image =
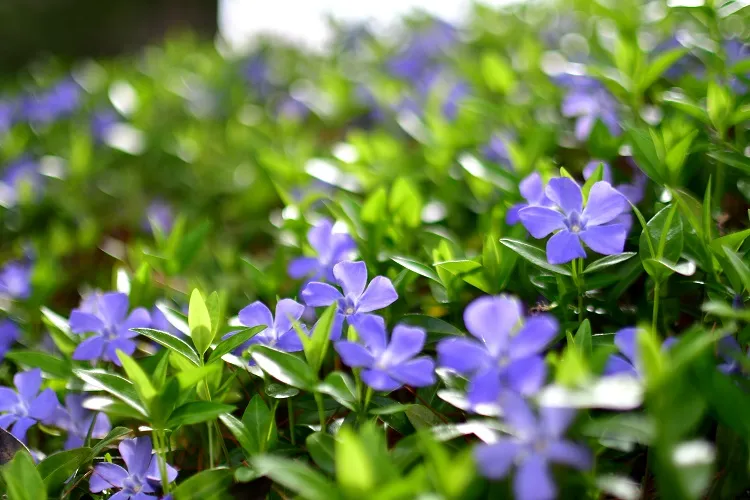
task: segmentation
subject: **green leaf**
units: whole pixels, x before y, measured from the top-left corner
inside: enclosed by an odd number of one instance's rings
[[[256,345],[251,347],[250,352],[253,359],[264,372],[283,383],[304,390],[309,390],[315,382],[315,376],[310,367],[303,361],[297,357],[291,354],[273,349],[269,347],[261,345]]]
[[[93,370],[73,369],[74,374],[87,383],[98,389],[106,391],[115,396],[145,417],[148,415],[137,394],[133,384],[128,380],[116,375],[99,370]]]
[[[505,94],[512,92],[516,86],[516,80],[515,73],[509,63],[497,53],[485,52],[481,55],[480,66],[483,78],[489,88],[494,91]]]
[[[732,151],[712,151],[707,153],[708,156],[719,162],[741,171],[746,174],[750,174],[750,158],[740,153]]]
[[[360,215],[362,222],[370,224],[376,224],[383,221],[383,215],[387,213],[387,192],[386,188],[381,186],[369,195],[362,207]]]
[[[663,185],[666,183],[663,173],[662,165],[652,138],[648,131],[637,129],[629,129],[628,134],[633,150],[634,156],[638,164],[647,176],[658,184]]]
[[[744,290],[750,292],[750,267],[746,264],[747,260],[742,258],[736,253],[726,247],[723,247],[724,252],[734,270],[737,274],[744,288]],[[736,290],[739,292],[742,290]]]
[[[295,325],[295,328],[302,342],[306,360],[314,375],[317,375],[324,361],[330,341],[330,334],[335,322],[337,305],[332,303],[324,312],[316,324],[311,336],[309,337]]]
[[[7,358],[25,367],[35,368],[39,368],[44,372],[56,378],[62,379],[66,379],[72,375],[72,366],[69,360],[66,358],[51,355],[46,353],[33,351],[11,351],[5,354]]]
[[[37,469],[30,454],[24,450],[21,450],[15,454],[14,458],[1,469],[2,475],[7,487],[7,495],[9,500],[46,500],[47,496],[47,489],[38,470]]]
[[[484,277],[482,265],[478,262],[471,260],[453,260],[449,261],[438,262],[433,265],[440,269],[442,269],[485,292],[486,293],[491,293],[491,288]]]
[[[711,215],[712,205],[712,201],[711,197],[712,191],[712,178],[710,175],[704,195],[702,224],[703,226],[702,231],[704,240],[709,243],[713,238],[712,232],[713,220]]]
[[[218,417],[236,439],[244,451],[247,458],[257,455],[260,451],[258,443],[254,441],[253,437],[245,426],[242,421],[230,414],[223,414]]]
[[[574,343],[588,359],[591,356],[592,348],[592,331],[590,323],[588,319],[585,319],[580,325],[574,338]]]
[[[392,218],[396,223],[415,228],[421,224],[421,214],[423,206],[422,198],[418,189],[405,177],[398,177],[392,187],[389,200],[389,210]]]
[[[398,264],[420,275],[428,278],[442,285],[442,281],[434,270],[430,267],[420,262],[409,258],[397,256],[394,256],[390,259]]]
[[[702,310],[708,314],[712,314],[719,317],[731,319],[736,319],[750,322],[750,310],[746,309],[735,309],[729,304],[718,301],[709,301],[703,305]]]
[[[148,328],[134,328],[132,330],[146,337],[175,352],[196,366],[200,366],[200,358],[194,349],[185,341],[167,332]]]
[[[132,358],[122,351],[118,349],[116,352],[129,379],[133,384],[145,407],[149,406],[150,402],[156,394],[156,390],[153,386],[148,376],[138,364]]]
[[[589,177],[584,184],[582,188],[582,191],[584,202],[588,199],[589,193],[591,189],[596,182],[602,181],[603,177],[604,169],[604,165],[600,162],[593,173]]]
[[[637,254],[634,252],[625,252],[620,254],[606,256],[595,261],[588,265],[584,270],[584,274],[589,273],[597,272],[628,260]]]
[[[221,299],[217,291],[213,291],[205,302],[209,315],[212,336],[212,342],[217,333],[222,322],[222,308]]]
[[[332,372],[326,376],[325,380],[316,386],[315,391],[326,394],[332,397],[343,406],[353,411],[357,411],[357,404],[356,387],[348,375],[341,372]]]
[[[53,494],[61,490],[67,480],[74,474],[76,470],[82,467],[90,461],[93,457],[91,449],[87,447],[61,451],[48,456],[36,467],[46,487],[49,494]]]
[[[242,422],[260,452],[266,451],[268,442],[275,428],[274,414],[269,409],[261,397],[256,394],[251,399],[242,416]]]
[[[221,364],[217,363],[212,363],[198,367],[194,367],[191,365],[187,365],[187,369],[182,370],[177,374],[177,378],[180,390],[185,391],[195,387],[197,383],[205,379],[210,379],[211,376],[216,374],[222,370]]]
[[[723,248],[726,247],[735,252],[739,249],[742,244],[750,235],[750,229],[746,229],[738,232],[728,234],[724,236],[714,239],[710,244],[711,249],[718,253],[723,252]]]
[[[252,458],[252,464],[259,473],[268,477],[299,495],[307,500],[335,500],[342,498],[334,484],[321,474],[302,462],[286,458],[264,455]]]
[[[407,325],[414,326],[424,329],[428,334],[428,342],[433,342],[447,336],[462,336],[463,332],[451,324],[441,319],[419,314],[408,314],[401,317],[399,322]]]
[[[213,341],[213,333],[210,314],[200,292],[195,288],[191,295],[189,307],[188,320],[192,339],[199,357],[201,358]]]
[[[42,320],[48,327],[53,340],[62,353],[70,356],[77,347],[78,341],[70,330],[67,320],[46,307],[41,307],[40,310],[42,314]]]
[[[679,263],[674,263],[665,260],[651,259],[647,259],[641,262],[645,271],[657,281],[661,282],[672,274],[675,273],[685,276],[691,276],[695,273],[696,269],[695,263],[691,261],[686,261]]]
[[[351,497],[365,497],[376,487],[374,466],[363,443],[355,432],[346,425],[338,431],[335,449],[336,463],[342,465],[336,468],[336,479],[344,493]]]
[[[103,438],[96,443],[91,449],[91,453],[92,457],[99,455],[104,449],[108,445],[122,437],[129,435],[132,431],[128,428],[124,427],[115,427]]]
[[[571,276],[570,270],[562,266],[551,264],[547,261],[546,254],[543,250],[524,242],[507,238],[501,238],[500,242],[523,258],[536,266],[554,273],[566,276]]]
[[[639,248],[640,259],[644,262],[651,259],[665,263],[675,263],[679,260],[684,244],[682,218],[676,215],[677,204],[672,204],[659,211],[647,224],[647,228],[641,233]],[[647,237],[656,244],[656,255],[652,255],[652,249],[648,244]],[[651,266],[644,266],[647,272],[656,270]]]
[[[719,133],[723,134],[726,127],[729,114],[733,108],[733,100],[731,92],[715,80],[709,80],[707,90],[707,111],[712,123]]]
[[[240,330],[233,335],[220,342],[211,353],[208,359],[208,363],[209,363],[219,360],[223,356],[233,351],[241,345],[248,341],[257,334],[266,329],[267,325],[260,325],[253,327]]]
[[[315,432],[306,437],[306,446],[309,453],[316,465],[329,474],[335,473],[335,446],[336,442],[332,435],[322,432]]]
[[[231,497],[229,489],[233,482],[233,473],[231,469],[225,468],[215,468],[197,473],[181,483],[173,492],[175,500],[202,500],[207,499],[216,500]]]
[[[415,404],[405,410],[405,413],[409,421],[417,430],[424,429],[429,429],[433,427],[442,425],[443,423],[433,412],[424,406]]]
[[[211,401],[192,401],[184,404],[176,408],[171,414],[167,423],[167,427],[173,429],[183,425],[191,425],[213,420],[224,414],[229,414],[236,408],[233,406]]]
[[[638,88],[641,93],[646,90],[664,74],[668,69],[688,52],[686,49],[676,48],[662,53],[649,64],[647,70],[641,74],[638,84]]]

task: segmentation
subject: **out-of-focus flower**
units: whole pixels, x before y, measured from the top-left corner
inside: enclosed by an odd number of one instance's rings
[[[506,134],[493,134],[487,144],[482,149],[482,154],[485,159],[512,169],[513,167],[507,145],[509,138]]]
[[[356,244],[350,235],[346,233],[334,232],[332,220],[323,219],[308,231],[307,238],[310,245],[316,253],[317,257],[302,257],[292,260],[289,265],[288,272],[293,279],[307,278],[317,280],[335,281],[332,268],[341,261],[349,260],[356,249]]]
[[[293,121],[300,121],[306,118],[310,113],[310,108],[303,102],[291,96],[285,96],[278,104],[276,111],[277,118]]]
[[[100,359],[113,362],[117,365],[121,364],[115,352],[119,349],[131,356],[137,347],[132,339],[138,335],[130,329],[141,327],[150,327],[151,320],[147,310],[143,308],[137,308],[128,315],[129,305],[128,296],[123,293],[110,292],[95,295],[93,299],[83,302],[81,308],[75,309],[71,312],[69,323],[72,332],[78,334],[95,333],[79,344],[73,354],[73,359],[94,361]]]
[[[4,360],[6,354],[17,340],[19,336],[19,331],[16,324],[9,320],[2,320],[0,323],[0,362]]]
[[[65,444],[65,449],[72,449],[82,447],[91,428],[91,438],[100,439],[106,436],[111,429],[111,425],[107,415],[100,413],[96,413],[83,407],[84,396],[79,394],[67,394],[65,397],[65,406],[57,408],[53,418],[56,426],[67,431],[68,435]]]
[[[721,338],[717,343],[717,350],[719,355],[723,362],[717,366],[719,370],[726,374],[739,374],[743,372],[743,368],[742,363],[738,360],[742,357],[746,357],[749,355],[743,352],[741,347],[733,336],[727,336]]]
[[[468,82],[460,81],[452,85],[443,102],[442,109],[443,116],[448,120],[451,121],[455,120],[458,116],[460,108],[466,97],[470,95],[470,88]]]
[[[575,411],[565,408],[540,407],[538,418],[521,397],[508,395],[503,403],[504,421],[512,430],[512,436],[500,438],[496,443],[480,445],[475,451],[475,457],[481,472],[485,477],[492,479],[502,479],[508,475],[512,466],[516,469],[513,485],[515,497],[519,500],[553,500],[556,496],[556,489],[550,470],[551,464],[562,464],[581,470],[588,470],[592,465],[591,453],[585,446],[565,439],[564,435],[575,416]]]
[[[435,59],[443,53],[457,41],[457,30],[450,24],[440,20],[436,20],[427,28],[413,34],[411,39],[399,53],[386,62],[386,66],[389,72],[394,76],[414,82],[424,74],[433,63]]]
[[[291,299],[282,299],[276,304],[275,318],[268,307],[259,301],[254,302],[241,310],[238,315],[241,325],[250,328],[262,325],[267,326],[264,330],[255,335],[247,342],[243,344],[235,350],[236,355],[241,355],[249,346],[257,344],[264,345],[288,352],[301,351],[303,347],[296,331],[293,327],[293,323],[299,321],[305,309],[303,305]],[[222,338],[226,339],[234,335],[238,332],[230,332]]]
[[[729,39],[724,44],[724,48],[726,56],[726,63],[729,68],[739,63],[750,59],[750,45],[736,39]],[[748,88],[746,84],[739,78],[735,76],[730,79],[730,85],[735,93],[739,95],[744,94]],[[750,73],[747,73],[743,76],[750,79]]]
[[[121,122],[121,117],[117,112],[111,109],[103,109],[94,113],[91,119],[91,133],[97,142],[103,142],[111,128]]]
[[[144,224],[144,228],[151,232],[153,226],[157,226],[160,232],[166,234],[170,233],[174,223],[174,213],[171,205],[165,201],[161,200],[154,200],[148,207]]]
[[[583,141],[588,138],[597,120],[601,121],[607,128],[612,135],[619,135],[621,131],[618,121],[617,102],[607,90],[596,79],[585,77],[573,77],[563,81],[569,82],[570,88],[562,104],[562,112],[565,117],[576,117],[575,135],[578,140]]]
[[[337,283],[343,289],[343,294],[336,288],[328,284],[320,282],[311,282],[306,285],[301,292],[301,296],[307,305],[313,307],[325,307],[335,303],[339,306],[337,315],[348,319],[358,314],[369,313],[386,307],[394,302],[399,297],[390,280],[382,276],[377,276],[367,285],[367,269],[365,263],[361,261],[353,262],[344,261],[337,264],[333,267],[333,273]],[[339,339],[342,330],[334,328],[331,334],[331,340]],[[343,318],[339,318],[338,324],[343,325]]]
[[[625,197],[606,182],[596,182],[591,188],[585,210],[583,206],[583,198],[580,186],[574,181],[565,177],[550,179],[545,191],[547,196],[558,210],[546,207],[532,206],[519,210],[519,216],[523,224],[534,238],[543,238],[553,232],[557,231],[547,243],[547,260],[553,264],[563,264],[578,258],[585,258],[586,254],[581,244],[581,240],[595,252],[606,255],[618,254],[623,251],[628,229],[623,224],[612,222],[629,207]]]
[[[89,483],[90,492],[97,493],[107,490],[117,489],[121,491],[110,497],[116,500],[144,500],[155,498],[161,481],[158,459],[152,448],[151,438],[146,436],[123,440],[118,447],[126,468],[107,462],[102,462],[95,465]],[[169,483],[176,479],[178,472],[170,464],[165,464]]]
[[[629,374],[642,379],[643,373],[641,363],[636,341],[638,333],[638,329],[634,327],[620,329],[615,335],[614,342],[620,353],[610,355],[604,370],[604,375]],[[662,345],[663,349],[668,349],[677,339],[673,337],[666,340]]]
[[[259,97],[266,97],[273,91],[273,85],[270,78],[270,69],[265,57],[263,54],[258,53],[250,57],[244,68],[244,75],[252,87]]]
[[[473,409],[483,405],[489,408],[496,406],[503,391],[508,390],[527,395],[535,394],[542,386],[546,378],[546,365],[541,354],[557,334],[558,324],[553,315],[541,314],[527,318],[523,316],[522,304],[517,298],[506,295],[480,297],[469,304],[464,311],[464,321],[467,329],[476,339],[457,337],[441,341],[437,347],[438,365],[470,378],[467,394],[468,400]]]
[[[341,340],[335,344],[335,349],[341,357],[343,363],[352,368],[363,368],[361,375],[364,382],[375,390],[384,391],[393,391],[404,385],[419,387],[435,384],[434,363],[428,356],[415,357],[422,351],[427,333],[420,328],[402,325],[397,325],[393,330],[390,341],[388,342],[384,321],[381,317],[373,315],[362,315],[351,319],[361,343]]]
[[[19,158],[8,165],[4,170],[0,179],[0,206],[12,207],[18,204],[22,200],[34,200],[41,192],[43,177],[39,168],[39,164],[28,155],[24,155]]]
[[[16,104],[12,101],[5,99],[0,98],[0,134],[3,134],[13,126],[17,108]]]
[[[185,337],[184,333],[174,326],[157,306],[155,306],[150,310],[151,328],[172,334],[177,337]]]
[[[21,300],[28,298],[31,294],[31,279],[32,269],[30,263],[26,263],[19,261],[10,261],[0,271],[0,296],[4,296],[12,299]]]
[[[34,124],[46,124],[71,114],[78,109],[82,90],[80,86],[71,79],[64,79],[49,89],[38,93],[27,96],[23,101],[21,107],[21,111],[22,117]]]
[[[10,431],[15,437],[25,443],[28,429],[39,421],[47,421],[52,417],[59,403],[53,390],[48,388],[40,392],[42,380],[40,369],[34,369],[29,371],[16,373],[13,379],[17,392],[7,387],[0,387],[0,410],[3,414],[0,418],[0,427]]]
[[[541,177],[538,173],[534,172],[522,180],[519,185],[521,196],[527,201],[511,206],[506,215],[506,222],[509,224],[517,224],[520,220],[518,213],[522,208],[533,206],[549,207],[553,205],[552,201],[545,195],[545,187]]]

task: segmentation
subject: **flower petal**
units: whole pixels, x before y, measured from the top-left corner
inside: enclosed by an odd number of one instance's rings
[[[536,238],[544,238],[552,232],[565,228],[565,220],[563,214],[551,208],[536,206],[529,206],[519,210],[518,215],[519,219],[532,236]]]
[[[378,356],[386,349],[386,336],[385,323],[382,317],[369,314],[357,314],[350,317],[349,321],[356,331],[358,336],[373,355]]]
[[[550,443],[546,451],[547,458],[553,462],[563,464],[582,470],[590,469],[592,465],[592,459],[591,454],[587,448],[581,445],[567,441],[561,440]]]
[[[482,367],[490,363],[492,359],[483,345],[471,339],[458,337],[440,341],[437,346],[438,362],[439,366],[453,370],[464,375],[471,375]]]
[[[0,415],[0,428],[7,430],[18,418],[18,416],[14,414],[3,414],[5,415]]]
[[[344,295],[358,297],[362,295],[365,289],[367,282],[367,271],[366,264],[362,261],[353,262],[347,261],[336,264],[333,268],[333,272],[336,279],[339,284],[343,289]]]
[[[539,410],[540,418],[540,425],[543,429],[546,437],[558,439],[562,437],[574,419],[577,413],[575,409],[562,407],[541,406]]]
[[[290,277],[294,279],[298,279],[313,275],[318,271],[320,266],[318,260],[312,257],[301,257],[292,260],[289,265],[287,271]]]
[[[275,347],[285,352],[298,352],[303,350],[303,344],[296,330],[292,329],[280,334],[276,341]]]
[[[46,421],[52,417],[59,404],[59,402],[55,393],[52,389],[48,388],[41,392],[31,403],[29,409],[29,416],[37,420]]]
[[[398,389],[402,384],[392,378],[385,372],[381,370],[371,369],[365,369],[362,373],[362,380],[370,387],[379,391],[389,392]]]
[[[583,198],[581,188],[575,181],[567,177],[559,177],[550,179],[545,190],[547,197],[567,215],[574,213],[581,213],[582,209]]]
[[[144,308],[140,307],[133,310],[127,318],[123,321],[118,329],[118,334],[120,337],[131,338],[135,337],[139,334],[130,330],[133,328],[146,328],[151,326],[151,318],[149,312]]]
[[[391,340],[382,357],[387,360],[390,365],[398,364],[408,360],[420,353],[424,345],[426,337],[426,332],[421,328],[402,325],[398,325],[392,330]]]
[[[136,351],[136,343],[130,339],[124,338],[117,338],[109,342],[105,350],[104,358],[110,360],[118,366],[122,366],[116,351],[120,350],[130,356]]]
[[[310,282],[305,286],[301,292],[301,297],[307,306],[318,307],[328,306],[344,297],[339,290],[329,284],[318,282]]]
[[[549,467],[544,457],[537,454],[531,454],[518,468],[514,480],[514,489],[515,497],[519,500],[551,500],[555,498],[556,494],[556,489],[550,474]]]
[[[72,332],[78,334],[92,332],[101,332],[105,327],[101,319],[92,314],[77,310],[73,310],[70,315],[69,324]]]
[[[111,424],[107,415],[103,413],[97,413],[96,418],[92,432],[92,438],[100,439],[106,436],[111,430]]]
[[[523,313],[520,301],[514,297],[505,295],[485,296],[472,301],[464,310],[464,321],[469,333],[483,341],[491,356],[497,356],[508,344],[510,332],[518,325],[522,318]]]
[[[37,421],[35,419],[28,417],[23,417],[16,420],[11,429],[11,433],[19,440],[24,443],[26,443],[26,436],[28,429],[34,425]]]
[[[607,182],[599,181],[592,186],[588,196],[587,205],[582,214],[582,219],[586,222],[587,226],[598,226],[609,222],[628,209],[629,205],[625,197]]]
[[[308,231],[307,236],[308,242],[318,255],[329,255],[331,248],[331,238],[333,225],[330,219],[322,219],[313,227]]]
[[[113,292],[109,292],[101,295],[98,299],[98,314],[104,321],[108,325],[116,325],[122,322],[126,317],[129,307],[129,300],[127,295],[123,293]]]
[[[266,305],[259,301],[256,301],[239,311],[238,317],[242,325],[249,327],[255,327],[260,325],[264,325],[268,328],[273,327],[273,317],[271,311]]]
[[[580,242],[579,236],[565,229],[552,236],[548,241],[546,247],[548,262],[552,264],[563,264],[571,261],[577,258],[585,258],[586,254]]]
[[[100,335],[96,335],[89,338],[80,343],[76,348],[73,354],[73,360],[91,360],[100,359],[102,356],[107,343],[104,337]]]
[[[431,385],[435,383],[435,376],[434,372],[435,366],[433,360],[427,357],[419,357],[390,367],[387,371],[390,376],[401,383],[415,387],[423,387]]]
[[[398,299],[398,295],[392,283],[388,278],[381,276],[375,276],[359,299],[357,306],[357,312],[362,313],[366,313],[387,307]],[[336,266],[343,264],[341,263]]]
[[[506,374],[510,388],[517,392],[526,396],[535,394],[541,389],[545,382],[547,373],[545,360],[540,356],[528,356],[530,357],[514,360],[506,369]]]
[[[545,197],[544,186],[541,176],[536,171],[519,182],[519,189],[521,196],[525,199],[532,205],[540,204]]]
[[[509,391],[505,391],[501,398],[501,404],[504,419],[515,432],[527,438],[534,435],[537,431],[537,419],[525,400],[519,395]]]
[[[482,371],[473,377],[469,382],[467,390],[467,398],[472,407],[486,405],[497,406],[501,391],[500,378],[501,380],[499,368],[494,366]]]
[[[588,227],[580,233],[580,236],[589,248],[600,254],[607,255],[618,254],[623,252],[627,235],[627,231],[625,226],[621,224],[608,224],[610,225]]]
[[[126,464],[128,472],[132,475],[144,476],[148,469],[153,451],[151,439],[148,435],[136,438],[123,440],[120,444],[118,448],[122,457]]]
[[[27,402],[31,402],[37,395],[42,384],[41,370],[37,368],[23,372],[16,373],[13,379],[15,387],[16,387],[21,398]]]
[[[20,403],[20,398],[18,394],[10,388],[4,387],[0,387],[0,412],[6,412]]]
[[[616,354],[611,354],[607,360],[603,373],[605,375],[629,374],[637,378],[641,377],[635,366],[621,356]],[[730,366],[730,372],[733,366]]]
[[[637,357],[637,348],[636,344],[637,336],[637,328],[631,327],[627,328],[624,328],[615,333],[614,343],[623,355],[634,364],[635,364]]]
[[[95,465],[94,469],[89,481],[89,487],[91,492],[97,493],[107,489],[119,488],[123,488],[123,482],[128,476],[128,471],[116,464],[106,462],[102,462]]]
[[[529,206],[527,203],[517,203],[509,208],[506,214],[506,223],[509,225],[514,225],[520,222],[520,218],[519,214],[520,210]]]
[[[291,299],[283,299],[277,302],[275,313],[274,328],[279,335],[292,329],[292,321],[299,321],[305,309],[305,306]]]
[[[506,438],[502,438],[491,444],[482,445],[476,448],[474,454],[476,461],[483,476],[489,479],[501,479],[508,475],[508,473],[516,458],[521,447],[518,443]]]
[[[555,337],[558,331],[558,323],[554,316],[547,314],[541,314],[527,319],[525,325],[516,335],[512,337],[509,348],[509,355],[511,359],[524,358],[531,355],[541,353]]]
[[[601,163],[602,167],[603,165],[602,180],[611,184],[613,182],[612,171],[610,165],[606,162],[599,160],[592,160],[586,164],[582,172],[584,179],[588,180],[594,173]]]
[[[371,367],[374,363],[374,359],[371,353],[363,346],[355,342],[345,341],[338,341],[334,346],[342,361],[345,365],[353,368],[362,367]]]
[[[158,457],[154,454],[151,459],[146,475],[146,477],[149,481],[153,481],[159,484],[161,483],[161,475],[158,463]],[[167,478],[170,483],[176,479],[178,475],[178,471],[173,467],[169,464],[166,464]]]

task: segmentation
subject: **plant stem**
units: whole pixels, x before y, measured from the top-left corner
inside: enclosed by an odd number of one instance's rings
[[[321,428],[321,432],[326,432],[325,427],[326,422],[325,421],[325,414],[323,402],[322,394],[315,392],[315,398],[317,405],[319,417]]]
[[[293,446],[295,446],[294,425],[294,412],[293,407],[292,398],[287,398],[288,419],[289,423],[289,429],[291,442]],[[316,402],[317,400],[317,393],[316,395]],[[270,434],[270,428],[269,430],[269,436]]]
[[[654,299],[652,321],[652,331],[655,332],[657,331],[658,314],[660,298],[660,282],[656,281],[654,285]]]
[[[582,322],[584,318],[583,289],[583,258],[579,258],[572,261],[571,270],[574,283],[576,286],[578,298],[578,318],[579,322]]]
[[[210,421],[207,425],[208,431],[208,437],[209,459],[209,468],[213,468],[214,464],[213,431],[213,427]]]
[[[165,495],[169,493],[169,482],[166,464],[165,448],[164,443],[164,432],[161,430],[152,430],[152,436],[157,453],[157,458],[161,479],[163,492]]]

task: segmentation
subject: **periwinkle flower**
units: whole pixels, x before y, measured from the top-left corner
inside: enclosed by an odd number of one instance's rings
[[[154,329],[169,333],[177,337],[185,337],[184,333],[181,331],[171,323],[159,307],[155,306],[150,311],[151,326],[150,327]]]
[[[123,440],[118,447],[126,468],[109,462],[102,462],[95,465],[89,481],[90,492],[97,493],[107,490],[119,489],[120,491],[108,498],[116,500],[147,500],[155,497],[161,481],[160,471],[157,457],[153,450],[151,438],[147,436]],[[166,464],[167,476],[170,483],[176,479],[178,473],[170,464]]]
[[[91,119],[91,133],[95,140],[99,142],[103,142],[112,128],[114,126],[121,122],[121,117],[117,112],[111,109],[103,109],[94,113]]]
[[[20,201],[32,201],[38,197],[42,190],[43,178],[37,161],[27,155],[23,155],[8,165],[4,170],[0,179],[0,206],[11,207],[18,205]]]
[[[438,56],[455,43],[457,39],[457,30],[450,24],[440,20],[435,20],[429,27],[412,35],[411,39],[403,49],[386,63],[388,71],[394,76],[411,81],[415,81],[420,78]]]
[[[591,188],[585,209],[583,205],[583,196],[580,186],[574,181],[565,177],[550,179],[545,191],[547,196],[553,203],[555,208],[535,206],[527,207],[519,210],[519,216],[523,224],[534,238],[543,238],[553,232],[557,232],[547,242],[547,260],[553,264],[563,264],[578,258],[585,258],[586,254],[581,244],[581,239],[590,248],[599,254],[608,255],[623,253],[627,230],[625,225],[614,220],[629,208],[626,198],[605,181],[596,182]]]
[[[0,98],[0,134],[3,134],[13,126],[15,118],[16,112],[16,104],[12,101]]]
[[[741,347],[733,336],[725,336],[717,341],[717,351],[722,361],[717,367],[722,372],[729,375],[734,375],[743,373],[743,366],[739,359],[749,355],[743,352]]]
[[[307,104],[300,100],[295,98],[290,95],[283,98],[278,104],[276,110],[276,116],[280,119],[294,122],[301,121],[307,117],[310,113],[310,109]]]
[[[556,489],[550,470],[551,464],[562,464],[581,470],[587,470],[593,465],[590,451],[583,445],[565,439],[565,433],[575,416],[575,411],[565,408],[541,407],[537,416],[523,399],[509,393],[504,399],[502,407],[505,423],[512,429],[512,434],[493,443],[480,445],[475,451],[475,456],[480,472],[489,479],[502,479],[508,475],[511,468],[515,467],[513,486],[515,498],[519,500],[550,500],[556,497]]]
[[[331,220],[323,219],[308,231],[307,236],[308,242],[316,253],[316,257],[302,257],[294,259],[290,262],[288,269],[289,276],[295,279],[306,278],[313,280],[322,280],[334,282],[333,267],[340,262],[349,260],[356,249],[356,244],[349,234],[332,231],[334,226]]]
[[[455,120],[458,116],[462,104],[470,94],[470,88],[468,83],[464,81],[458,81],[451,86],[443,101],[442,108],[443,117],[450,121]]]
[[[0,271],[0,296],[4,296],[11,299],[20,300],[27,299],[31,294],[31,279],[32,269],[30,263],[19,261],[10,261]]]
[[[328,284],[320,282],[311,282],[306,285],[301,292],[301,297],[309,307],[325,307],[337,303],[337,315],[349,319],[356,315],[368,313],[384,308],[396,301],[398,296],[390,280],[382,276],[377,276],[367,285],[367,269],[365,263],[361,261],[353,262],[344,261],[337,264],[333,267],[333,273],[336,281],[343,290],[343,294],[336,288]],[[335,340],[342,334],[340,330],[331,332],[331,339]],[[339,318],[339,324],[343,325],[342,318]]]
[[[565,117],[576,118],[575,129],[575,137],[580,141],[587,140],[597,120],[604,124],[612,135],[619,135],[621,131],[618,119],[617,108],[617,102],[607,90],[596,80],[586,77],[570,77],[565,80],[569,85],[570,89],[562,104],[562,113]]]
[[[634,327],[628,327],[622,329],[615,333],[614,342],[620,353],[612,354],[608,359],[604,371],[604,375],[612,376],[610,375],[627,374],[639,378],[643,378],[643,369],[638,352],[637,341],[638,329]],[[669,349],[677,340],[673,337],[664,341],[662,345],[662,349]]]
[[[81,307],[72,311],[69,322],[72,333],[78,334],[95,333],[79,344],[73,354],[73,359],[94,361],[100,359],[113,362],[117,365],[121,364],[116,353],[118,349],[131,356],[137,347],[133,340],[138,334],[130,329],[150,327],[151,321],[148,311],[144,308],[136,308],[128,316],[129,304],[128,296],[123,293],[109,292],[102,294],[96,294],[82,301]]]
[[[538,173],[534,172],[521,181],[519,185],[520,194],[526,201],[514,205],[509,209],[506,215],[506,222],[512,225],[517,224],[520,220],[518,213],[523,208],[531,206],[536,206],[549,207],[553,205],[552,201],[545,195],[545,187],[541,177]]]
[[[335,343],[335,348],[344,364],[353,368],[362,368],[362,380],[370,387],[379,391],[393,391],[404,385],[419,387],[435,384],[434,363],[428,356],[416,356],[421,352],[427,335],[423,329],[404,325],[394,327],[389,343],[383,318],[373,315],[361,315],[351,320],[361,342],[341,341]]]
[[[736,39],[731,39],[724,42],[724,50],[726,54],[726,63],[729,68],[750,59],[750,45]],[[730,85],[734,92],[739,95],[744,94],[747,90],[747,85],[739,78],[735,76],[730,79]],[[744,74],[745,78],[750,78],[750,72]]]
[[[4,360],[6,354],[17,340],[19,335],[19,330],[15,323],[9,320],[2,320],[0,323],[0,361]]]
[[[250,328],[262,325],[267,326],[264,330],[256,334],[247,342],[236,349],[235,353],[240,356],[249,346],[257,344],[269,346],[287,352],[294,352],[303,350],[302,342],[293,326],[294,322],[298,322],[306,307],[291,299],[282,299],[277,303],[274,317],[268,307],[259,301],[254,302],[241,310],[238,315],[241,325]],[[226,339],[234,335],[238,332],[230,332],[222,338]]]
[[[22,111],[23,117],[33,124],[47,124],[55,121],[74,112],[78,108],[82,90],[80,86],[71,79],[64,79],[48,89],[39,93],[28,96],[24,100],[22,106]]]
[[[144,228],[150,232],[155,226],[161,233],[166,234],[170,233],[174,224],[174,212],[172,206],[164,200],[154,200],[148,207],[144,224]]]
[[[3,414],[0,418],[0,427],[10,431],[16,438],[25,443],[28,429],[35,424],[41,421],[46,421],[52,417],[58,405],[57,397],[53,390],[48,388],[40,392],[42,381],[40,368],[23,372],[16,373],[13,379],[17,392],[7,387],[0,387],[0,410]]]
[[[482,149],[482,154],[484,158],[492,162],[497,163],[512,168],[512,164],[508,148],[508,137],[503,134],[493,134],[487,144]]]
[[[64,446],[65,450],[83,447],[90,428],[92,438],[99,439],[104,438],[111,429],[111,424],[106,414],[100,413],[96,413],[83,407],[85,397],[80,394],[67,394],[65,397],[65,407],[58,407],[53,418],[56,426],[67,431],[68,435]]]
[[[495,408],[501,393],[509,390],[526,395],[534,394],[541,388],[546,378],[546,367],[542,353],[558,332],[558,323],[553,316],[544,313],[524,319],[522,304],[517,298],[506,295],[480,297],[469,304],[464,311],[464,320],[467,330],[475,339],[459,337],[443,340],[437,345],[438,365],[456,372],[470,379],[466,398],[473,409]]]

